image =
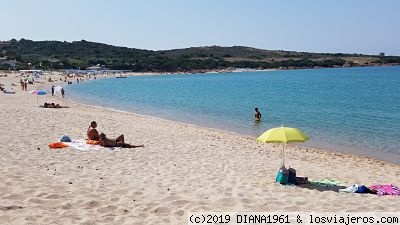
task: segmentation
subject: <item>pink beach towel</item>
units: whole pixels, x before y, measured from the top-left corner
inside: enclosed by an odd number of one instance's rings
[[[376,192],[376,194],[381,196],[384,195],[389,195],[400,196],[400,188],[391,184],[379,184],[371,186],[369,188],[372,192]]]

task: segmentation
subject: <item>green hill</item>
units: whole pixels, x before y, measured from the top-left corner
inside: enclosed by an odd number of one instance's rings
[[[374,55],[313,53],[272,50],[265,50],[240,46],[226,47],[212,46],[158,51],[154,51],[115,46],[82,40],[70,42],[52,41],[33,41],[24,39],[18,40],[13,40],[0,42],[0,69],[7,69],[10,65],[4,62],[11,60],[16,60],[16,69],[28,69],[28,64],[37,69],[83,69],[96,65],[101,65],[109,69],[119,69],[136,71],[173,72],[179,72],[217,70],[237,68],[269,69],[280,68],[304,68],[327,67],[358,66],[390,64],[400,64],[399,56],[387,57]]]

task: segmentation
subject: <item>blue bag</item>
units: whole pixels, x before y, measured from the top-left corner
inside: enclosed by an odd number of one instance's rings
[[[71,142],[71,138],[70,137],[66,135],[62,135],[60,139],[61,142]]]
[[[288,184],[289,178],[289,172],[283,165],[278,171],[276,178],[276,182],[280,183],[281,184]]]
[[[362,186],[358,186],[356,191],[354,192],[357,193],[369,193],[370,192],[369,188],[368,188],[364,185],[360,185]]]

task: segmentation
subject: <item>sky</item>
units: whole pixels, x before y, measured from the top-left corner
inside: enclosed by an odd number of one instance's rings
[[[231,0],[83,0],[0,0],[0,40],[16,39],[74,41],[84,40],[134,48],[154,50],[161,50],[214,45],[225,46],[246,46],[264,49],[312,52],[376,54],[384,52],[388,55],[400,55],[400,0]]]

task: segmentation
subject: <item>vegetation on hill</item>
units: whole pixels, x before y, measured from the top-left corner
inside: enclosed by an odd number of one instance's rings
[[[400,64],[400,56],[390,57],[373,55],[309,53],[303,52],[265,50],[239,46],[229,47],[212,46],[208,47],[196,47],[181,49],[154,51],[115,46],[99,43],[90,42],[84,40],[71,42],[51,41],[33,41],[24,39],[18,40],[13,40],[0,42],[0,69],[7,69],[11,64],[3,63],[12,60],[16,60],[16,69],[34,68],[39,69],[85,69],[92,66],[99,65],[109,69],[116,69],[146,72],[150,71],[157,72],[178,72],[218,70],[237,68],[267,69],[282,68],[304,68],[327,67],[358,66],[390,64]]]

